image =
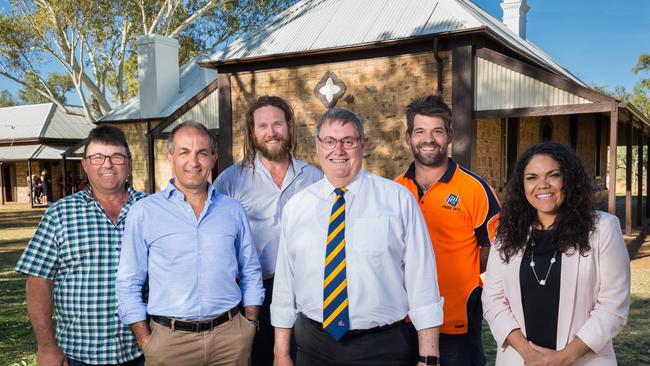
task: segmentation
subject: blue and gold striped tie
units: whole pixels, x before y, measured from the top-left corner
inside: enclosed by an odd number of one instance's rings
[[[323,320],[323,327],[337,342],[349,329],[348,295],[347,290],[345,244],[345,200],[344,195],[348,188],[344,187],[334,189],[337,196],[333,205],[329,222],[324,273]]]

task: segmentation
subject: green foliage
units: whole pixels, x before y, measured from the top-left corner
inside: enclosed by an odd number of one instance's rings
[[[293,4],[297,0],[148,0],[134,1],[112,0],[40,0],[35,2],[28,0],[10,0],[11,7],[6,14],[0,14],[0,75],[22,84],[26,89],[23,95],[30,100],[46,99],[55,102],[63,101],[61,92],[71,85],[77,93],[83,92],[82,102],[92,110],[91,104],[97,106],[97,117],[111,109],[111,102],[120,103],[137,94],[137,76],[136,41],[141,35],[156,34],[177,38],[181,46],[179,58],[182,65],[201,52],[211,50],[217,45],[259,25],[275,14]],[[59,74],[69,78],[71,83],[65,84],[43,73],[44,65],[53,65]]]
[[[9,91],[5,89],[1,92],[0,93],[0,108],[5,107],[15,106],[17,104],[15,99]]]
[[[54,99],[62,104],[66,104],[66,99],[65,94],[69,91],[74,89],[74,85],[71,79],[67,75],[59,73],[53,72],[48,75],[46,83],[47,87],[52,91],[52,96]],[[34,74],[28,74],[25,79],[27,85],[18,91],[18,97],[23,104],[33,104],[46,103],[52,100],[35,91],[40,87],[39,77]]]

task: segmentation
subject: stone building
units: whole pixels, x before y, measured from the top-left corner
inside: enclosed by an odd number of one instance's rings
[[[69,114],[53,103],[38,104],[0,108],[0,204],[4,205],[11,202],[31,203],[33,195],[32,188],[27,179],[34,175],[40,176],[43,171],[47,172],[51,185],[50,201],[58,199],[73,191],[73,181],[83,179],[83,172],[77,159],[66,162],[61,158],[64,152],[85,138],[94,125],[85,119],[82,108],[68,106]]]
[[[622,144],[628,146],[648,144],[650,121],[633,107],[590,88],[525,38],[527,6],[526,0],[503,0],[504,22],[499,21],[469,0],[305,0],[299,2],[266,24],[199,62],[201,66],[216,72],[212,81],[197,84],[198,93],[191,97],[185,96],[165,112],[148,119],[144,113],[135,113],[124,123],[110,117],[104,121],[124,124],[142,143],[141,153],[147,157],[146,176],[134,177],[140,188],[158,189],[170,176],[164,162],[164,142],[160,140],[171,127],[206,101],[216,104],[217,115],[199,115],[217,134],[219,145],[219,171],[242,158],[244,112],[251,101],[262,95],[273,94],[287,99],[296,111],[300,157],[315,163],[314,123],[317,117],[333,105],[352,109],[366,120],[368,141],[364,163],[368,170],[392,179],[407,168],[412,156],[404,140],[405,126],[404,108],[413,97],[439,92],[453,109],[455,136],[450,152],[457,161],[481,175],[500,192],[503,188],[514,163],[521,152],[531,144],[550,139],[566,143],[575,149],[596,181],[602,199],[611,212],[615,206],[615,191],[606,187],[607,180],[616,182],[616,146]],[[630,193],[633,177],[627,167],[627,188]],[[185,70],[197,70],[196,65],[189,65]],[[640,156],[640,165],[650,160]],[[643,178],[638,176],[634,179],[640,185]]]

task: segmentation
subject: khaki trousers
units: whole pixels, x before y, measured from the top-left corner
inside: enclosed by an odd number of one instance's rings
[[[210,331],[198,332],[174,331],[151,320],[150,322],[151,336],[150,340],[143,349],[146,366],[248,366],[254,337],[256,332],[256,326],[248,321],[243,315],[239,314]]]

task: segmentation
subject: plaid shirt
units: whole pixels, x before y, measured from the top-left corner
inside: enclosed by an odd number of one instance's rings
[[[118,320],[115,282],[125,218],[131,205],[146,195],[127,186],[129,199],[121,210],[117,224],[113,224],[93,196],[90,187],[56,202],[46,211],[32,239],[16,265],[16,271],[53,281],[53,296],[56,324],[55,334],[58,345],[67,356],[88,364],[118,364],[134,359],[141,354],[131,330]]]

